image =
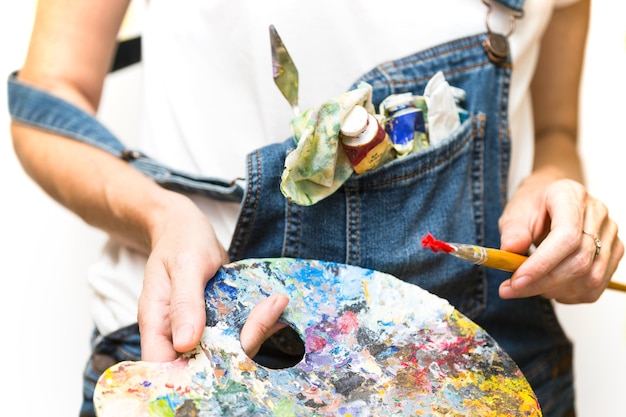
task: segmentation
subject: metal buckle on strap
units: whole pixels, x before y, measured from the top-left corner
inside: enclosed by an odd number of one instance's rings
[[[493,0],[482,0],[484,4],[488,7],[486,18],[486,24],[488,35],[484,45],[487,54],[491,62],[501,65],[505,62],[510,52],[508,37],[515,31],[517,19],[522,18],[524,14],[523,11],[517,11]],[[499,33],[493,31],[490,24],[490,18],[495,7],[502,9],[505,13],[509,15],[509,27],[507,32],[503,34]]]

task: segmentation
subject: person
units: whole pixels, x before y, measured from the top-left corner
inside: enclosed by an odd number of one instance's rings
[[[197,345],[205,322],[203,289],[222,264],[247,257],[306,257],[356,264],[389,272],[440,295],[487,330],[517,362],[535,390],[545,416],[574,415],[571,346],[557,322],[550,302],[585,303],[599,299],[623,255],[623,245],[606,206],[586,191],[577,147],[578,97],[590,0],[469,1],[465,0],[360,2],[348,4],[326,0],[312,2],[266,1],[153,1],[147,2],[142,35],[143,90],[140,150],[165,165],[203,176],[225,178],[229,184],[244,183],[247,198],[263,195],[252,212],[246,201],[224,201],[162,187],[130,163],[133,158],[122,158],[14,116],[12,130],[14,149],[26,172],[61,204],[111,237],[88,279],[94,291],[94,353],[87,367],[83,416],[94,415],[90,397],[98,375],[115,362],[127,358],[166,362]],[[449,177],[437,166],[455,158],[457,149],[431,150],[442,158],[426,169],[418,154],[351,179],[324,202],[305,208],[287,202],[277,190],[256,189],[255,180],[280,178],[285,151],[289,146],[291,109],[273,84],[268,33],[270,23],[278,29],[299,70],[301,109],[311,108],[363,81],[373,85],[375,103],[391,93],[422,93],[425,82],[440,69],[451,84],[465,89],[471,120],[462,127],[473,140],[451,139],[464,152],[457,157],[466,165]],[[45,91],[95,116],[128,0],[40,0],[26,60],[14,81]],[[469,266],[454,266],[442,277],[442,266],[414,243],[427,228],[434,233],[532,255],[513,275]],[[250,355],[279,325],[274,325],[289,300],[275,295],[259,305],[248,321],[252,330],[241,339]],[[390,176],[393,166],[418,179],[411,192]],[[511,51],[497,49],[503,39]],[[382,182],[392,185],[381,191]]]

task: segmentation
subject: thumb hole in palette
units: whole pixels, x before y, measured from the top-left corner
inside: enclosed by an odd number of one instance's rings
[[[283,369],[293,367],[303,359],[305,351],[305,346],[303,340],[295,329],[288,325],[271,336],[261,345],[259,352],[251,359],[258,364],[271,369]]]

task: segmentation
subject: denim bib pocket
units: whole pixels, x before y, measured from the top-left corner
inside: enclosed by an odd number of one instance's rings
[[[234,260],[249,257],[285,257],[314,259],[344,263],[382,271],[419,286],[449,300],[452,305],[470,317],[478,315],[485,307],[485,275],[482,269],[454,258],[435,254],[421,246],[421,238],[428,232],[452,241],[477,243],[477,218],[483,216],[482,182],[485,114],[474,114],[438,145],[393,161],[367,173],[353,176],[333,195],[312,206],[303,207],[277,196],[277,184],[285,157],[291,145],[289,141],[265,147],[250,155],[248,184],[231,250]]]

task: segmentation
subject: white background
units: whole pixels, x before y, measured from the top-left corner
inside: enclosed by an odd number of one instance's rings
[[[37,413],[51,417],[77,415],[81,399],[81,373],[89,352],[90,319],[89,290],[85,280],[85,272],[105,238],[103,234],[91,228],[47,197],[23,172],[14,155],[9,134],[6,104],[6,85],[3,80],[0,84],[0,249],[0,357],[4,362],[0,370],[0,397],[5,410],[20,409],[25,415]],[[581,150],[585,157],[589,189],[609,205],[612,215],[622,226],[626,225],[626,202],[623,197],[626,174],[626,139],[622,125],[626,109],[626,2],[594,2],[583,96]],[[624,417],[623,397],[626,384],[626,293],[607,291],[596,304],[575,306],[559,306],[558,311],[569,334],[575,342],[575,363],[579,417]],[[21,65],[29,37],[35,0],[0,3],[0,78]],[[110,76],[100,116],[112,126],[114,132],[126,138],[135,136],[136,101],[141,73],[140,66]],[[614,278],[626,283],[626,261]]]

